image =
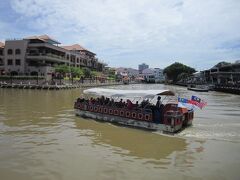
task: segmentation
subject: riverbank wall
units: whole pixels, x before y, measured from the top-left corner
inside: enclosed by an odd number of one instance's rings
[[[220,85],[215,85],[214,89],[215,91],[228,93],[240,95],[240,85],[224,85],[218,84]]]
[[[240,95],[240,85],[223,84],[214,84],[216,85],[211,85],[211,88],[208,90],[214,91],[228,93]],[[180,83],[174,83],[176,84],[172,84],[174,85],[186,87],[188,86],[188,84]]]
[[[26,80],[24,81],[8,81],[0,82],[0,88],[7,88],[26,89],[31,89],[56,90],[67,89],[80,88],[97,87],[119,85],[123,85],[123,82],[107,81],[103,82],[97,81],[83,81],[81,82],[77,81],[73,81],[71,84],[69,81],[55,82],[37,81],[38,82],[31,80]],[[135,82],[130,82],[130,84],[138,84]]]

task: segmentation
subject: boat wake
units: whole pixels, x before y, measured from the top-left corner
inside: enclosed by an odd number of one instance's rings
[[[240,128],[240,123],[223,123],[221,124],[193,124],[195,125],[191,127],[187,129],[186,129],[178,134],[178,136],[182,137],[191,138],[203,139],[212,140],[226,141],[233,142],[240,142],[240,133],[239,126]]]

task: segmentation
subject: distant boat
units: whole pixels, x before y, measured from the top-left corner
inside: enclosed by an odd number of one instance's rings
[[[206,85],[189,85],[187,89],[192,91],[203,92],[208,92],[209,91],[209,87]]]

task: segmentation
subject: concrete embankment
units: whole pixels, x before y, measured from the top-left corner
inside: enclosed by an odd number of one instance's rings
[[[52,90],[68,89],[79,88],[97,87],[106,86],[119,85],[123,85],[123,83],[121,82],[109,82],[105,83],[90,83],[72,84],[66,84],[62,85],[58,84],[51,85],[47,84],[40,85],[36,84],[17,84],[11,83],[13,84],[5,83],[0,83],[0,88],[9,88],[26,89],[35,89]],[[135,84],[137,83],[133,82],[129,84]]]
[[[215,85],[215,86],[214,90],[216,91],[223,92],[227,93],[236,94],[240,95],[240,85]]]
[[[240,85],[223,84],[216,84],[214,85],[210,85],[209,88],[210,86],[209,90],[220,92],[222,92],[234,94],[240,95]],[[175,83],[174,85],[180,86],[184,86],[186,87],[189,85],[182,83]]]

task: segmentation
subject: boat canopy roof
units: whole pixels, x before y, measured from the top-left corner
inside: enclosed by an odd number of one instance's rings
[[[149,98],[153,98],[158,95],[170,96],[174,96],[174,92],[173,92],[169,90],[123,90],[113,89],[95,88],[90,88],[92,89],[83,90],[84,94],[90,94],[100,96],[102,95],[108,97],[123,97],[128,98],[138,97]]]

